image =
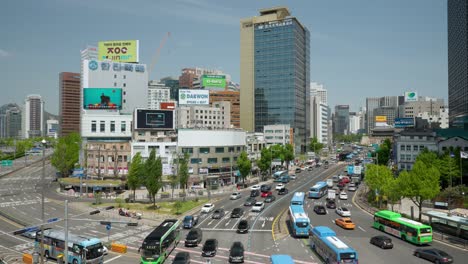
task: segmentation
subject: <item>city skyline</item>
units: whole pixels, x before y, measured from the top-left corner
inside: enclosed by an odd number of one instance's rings
[[[21,103],[28,94],[41,94],[46,102],[45,110],[58,114],[58,73],[63,71],[80,72],[79,50],[103,40],[124,39],[139,39],[141,49],[140,62],[149,64],[165,34],[172,33],[162,50],[154,70],[148,79],[159,79],[166,76],[179,76],[182,68],[189,67],[217,68],[231,75],[234,82],[240,82],[239,37],[239,23],[242,18],[258,15],[258,10],[284,4],[311,32],[311,81],[323,84],[329,92],[329,103],[331,107],[341,104],[349,104],[353,111],[365,104],[364,97],[401,95],[406,91],[416,91],[422,95],[447,99],[447,14],[445,1],[396,1],[381,3],[362,1],[351,3],[332,2],[292,3],[281,1],[251,3],[246,1],[219,3],[212,1],[190,1],[186,0],[160,3],[142,2],[129,8],[121,2],[68,1],[61,2],[49,1],[38,3],[30,1],[7,2],[0,19],[4,27],[1,33],[8,40],[0,45],[0,76],[3,95],[0,99],[0,105],[8,103]],[[116,16],[131,17],[136,19],[115,19]]]

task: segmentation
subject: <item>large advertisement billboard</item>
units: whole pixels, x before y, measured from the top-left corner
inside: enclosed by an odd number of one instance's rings
[[[394,123],[394,127],[397,128],[414,127],[414,119],[412,118],[395,118]]]
[[[174,130],[174,110],[163,110],[141,109],[135,109],[135,129],[146,129],[169,130]]]
[[[107,110],[109,109],[114,110],[118,110],[122,109],[122,88],[84,88],[83,93],[83,109],[103,110]]]
[[[411,102],[418,101],[418,99],[417,92],[405,92],[405,102]]]
[[[375,116],[375,122],[387,122],[387,117],[385,116]]]
[[[138,40],[122,40],[120,41],[102,41],[98,42],[98,60],[102,61],[105,60],[111,60],[117,62],[124,62],[139,63],[139,46],[138,48],[139,43]]]
[[[208,105],[209,103],[209,90],[204,90],[184,89],[180,89],[179,92],[179,105]]]
[[[214,88],[218,90],[224,90],[226,87],[226,79],[224,75],[202,75],[202,86],[206,88]]]

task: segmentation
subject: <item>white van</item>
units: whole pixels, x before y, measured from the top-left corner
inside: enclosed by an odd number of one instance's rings
[[[333,179],[327,179],[326,183],[327,183],[328,188],[332,188],[334,184]]]

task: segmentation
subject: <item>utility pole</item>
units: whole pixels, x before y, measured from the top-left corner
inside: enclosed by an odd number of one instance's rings
[[[230,150],[231,155],[230,162],[231,160],[230,167],[231,183],[233,186],[235,182],[234,182],[235,180],[233,176],[233,170],[232,172],[233,167],[232,169],[233,164],[232,166],[233,154],[232,156],[233,152],[231,151]]]
[[[45,169],[45,150],[46,142],[44,138],[42,141],[43,154],[42,152],[42,166],[41,187],[41,218],[43,224],[45,222],[44,201],[44,193]],[[43,264],[44,262],[44,225],[41,225],[41,234],[40,255],[40,263]]]
[[[65,262],[64,263],[68,264],[68,200],[65,200],[65,217],[64,221],[65,227],[65,241],[64,258]]]

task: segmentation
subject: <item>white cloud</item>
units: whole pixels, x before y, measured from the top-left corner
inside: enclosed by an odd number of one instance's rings
[[[11,53],[8,52],[2,49],[0,49],[0,58],[11,56]]]

